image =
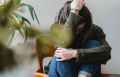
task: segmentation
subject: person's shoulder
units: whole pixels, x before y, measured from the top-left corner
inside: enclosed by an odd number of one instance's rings
[[[98,38],[105,38],[106,35],[101,27],[95,24],[94,23],[91,27],[92,32],[95,33]]]
[[[102,33],[103,31],[103,29],[99,26],[95,24],[92,24],[91,29],[93,31],[97,33]]]

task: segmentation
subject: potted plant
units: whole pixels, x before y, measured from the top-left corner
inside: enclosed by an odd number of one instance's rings
[[[30,35],[30,31],[32,35],[33,34],[36,33],[37,35],[37,31],[32,27],[31,28],[31,23],[27,20],[29,19],[27,19],[18,13],[18,11],[24,8],[25,7],[27,7],[28,8],[30,13],[33,20],[36,18],[36,19],[38,22],[39,24],[39,22],[36,15],[34,8],[30,5],[29,4],[21,3],[21,0],[0,0],[0,51],[1,49],[0,54],[0,71],[5,71],[3,70],[7,68],[7,67],[11,68],[15,62],[13,50],[10,48],[9,47],[10,42],[11,44],[12,38],[13,38],[16,31],[16,30],[19,31],[20,35],[21,34],[26,40],[29,35],[29,37],[33,37],[34,36]]]
[[[4,42],[2,43],[4,43],[9,40],[9,38],[12,34],[12,38],[14,35],[16,30],[18,30],[22,36],[23,35],[25,37],[27,37],[27,34],[25,34],[27,30],[31,28],[32,30],[31,26],[31,23],[27,20],[29,19],[27,19],[18,13],[18,11],[19,11],[21,7],[28,7],[30,13],[33,20],[35,19],[33,18],[36,18],[38,22],[39,24],[39,22],[34,9],[31,5],[23,3],[21,3],[21,0],[2,0],[0,4],[0,32],[1,32],[0,36],[0,40]]]
[[[20,15],[16,12],[18,9],[18,12],[20,7],[26,7],[24,6],[28,7],[30,13],[32,18],[33,18],[33,21],[35,17],[39,24],[39,21],[36,14],[34,9],[31,5],[23,3],[21,3],[21,0],[4,0],[4,4],[1,4],[0,7],[0,31],[2,31],[2,29],[5,36],[0,36],[0,40],[1,40],[7,37],[7,38],[11,37],[9,35],[13,36],[12,37],[12,39],[14,35],[16,30],[18,30],[22,36],[26,39],[31,38],[35,38],[36,40],[36,50],[39,62],[40,69],[39,69],[35,75],[37,76],[35,77],[43,77],[48,76],[44,74],[43,65],[42,61],[44,57],[51,56],[53,56],[54,52],[57,47],[66,47],[64,48],[68,47],[71,42],[72,38],[71,27],[68,25],[67,24],[63,26],[63,24],[56,24],[56,23],[52,25],[51,26],[50,30],[49,31],[45,31],[37,29],[34,27],[32,27],[30,22],[24,17]],[[4,44],[6,43],[4,42],[3,42]]]

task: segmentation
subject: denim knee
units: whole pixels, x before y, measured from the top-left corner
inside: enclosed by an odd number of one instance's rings
[[[51,62],[49,68],[49,72],[48,73],[49,77],[58,77],[57,66],[57,62],[55,57],[54,57]]]

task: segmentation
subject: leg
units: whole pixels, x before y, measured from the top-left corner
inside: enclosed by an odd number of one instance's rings
[[[57,71],[57,63],[56,58],[53,58],[50,64],[49,69],[49,74],[48,72],[49,77],[59,77],[59,75]]]
[[[80,67],[79,77],[88,77],[86,76],[93,77],[99,77],[101,72],[101,64],[81,64]],[[84,47],[87,48],[93,48],[101,46],[100,45],[100,43],[98,41],[94,40],[88,40]]]
[[[57,70],[59,73],[60,77],[77,77],[78,75],[78,73],[76,69],[77,63],[76,64],[75,60],[68,60],[70,61],[58,62],[57,68],[58,66]]]
[[[76,65],[75,60],[71,60],[62,62],[56,61],[56,59],[54,58],[51,63],[50,65],[49,76],[50,77],[77,77],[77,73],[75,67]]]
[[[79,75],[86,75],[84,76],[86,77],[99,77],[100,75],[101,69],[101,65],[99,64],[83,64],[80,66],[80,70]],[[80,77],[81,77],[82,76],[80,76]]]

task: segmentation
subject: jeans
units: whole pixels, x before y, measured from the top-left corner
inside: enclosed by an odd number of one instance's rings
[[[78,77],[78,74],[82,74],[91,76],[92,77],[99,77],[101,72],[101,64],[81,64],[77,62],[73,59],[73,60],[66,61],[60,62],[55,60],[57,59],[54,57],[51,62],[49,72],[48,76],[49,74],[49,77]],[[85,43],[84,48],[94,48],[100,46],[100,43],[98,41],[94,40],[88,40],[86,44]]]

